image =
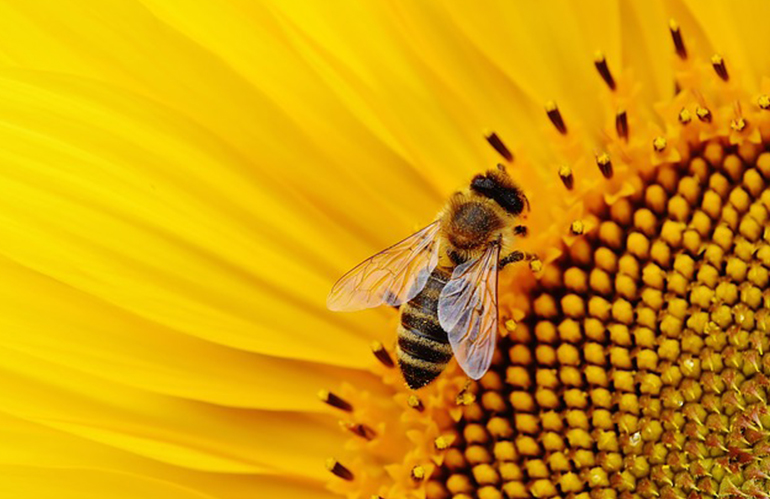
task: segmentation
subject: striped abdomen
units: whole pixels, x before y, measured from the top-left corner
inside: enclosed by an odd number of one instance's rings
[[[413,389],[420,388],[430,383],[442,372],[453,355],[446,332],[440,327],[437,310],[439,295],[451,276],[451,270],[443,269],[437,267],[429,277],[423,290],[413,299],[401,307],[401,323],[398,328],[398,336],[397,357],[399,366],[408,385]]]

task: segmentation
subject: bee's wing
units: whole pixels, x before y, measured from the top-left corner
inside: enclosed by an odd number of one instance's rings
[[[496,344],[497,323],[497,267],[500,248],[499,244],[491,244],[480,258],[463,263],[455,268],[451,278],[440,294],[438,306],[438,316],[441,326],[447,333],[453,352],[462,368],[470,378],[479,379],[486,373],[491,363]]]
[[[397,306],[414,298],[425,286],[429,276],[437,265],[439,258],[439,242],[437,237],[440,224],[436,221],[414,234],[366,260],[344,275],[333,287],[327,299],[327,307],[334,311],[354,311],[386,304]]]

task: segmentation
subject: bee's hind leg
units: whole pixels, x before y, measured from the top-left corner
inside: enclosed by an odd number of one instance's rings
[[[525,260],[532,260],[536,258],[535,255],[516,250],[515,250],[510,253],[499,260],[498,266],[500,270],[509,264],[519,262]]]

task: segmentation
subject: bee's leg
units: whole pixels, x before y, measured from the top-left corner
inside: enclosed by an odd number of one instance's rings
[[[519,262],[525,260],[532,260],[536,258],[536,256],[532,254],[523,252],[521,251],[515,250],[499,260],[498,264],[498,268],[501,269],[509,264]]]
[[[515,250],[499,260],[499,269],[503,268],[509,264],[514,263],[521,261],[525,259],[525,255],[522,251]]]
[[[518,236],[525,237],[528,235],[528,229],[526,226],[522,225],[518,225],[514,227],[513,228],[513,233]]]

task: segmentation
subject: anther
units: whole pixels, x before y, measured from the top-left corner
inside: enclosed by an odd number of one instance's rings
[[[518,325],[516,321],[512,319],[509,319],[505,321],[504,325],[505,329],[509,332],[514,332],[516,329]]]
[[[438,436],[434,441],[434,445],[436,449],[437,450],[441,451],[442,450],[446,450],[451,444],[451,440],[443,436]]]
[[[661,152],[665,150],[667,146],[667,140],[662,136],[658,136],[653,139],[652,145],[653,143],[653,147],[656,152]]]
[[[493,132],[485,136],[485,137],[489,144],[504,158],[509,162],[513,161],[513,155],[507,147],[502,141],[496,133]]]
[[[349,412],[353,411],[352,405],[340,397],[331,392],[327,390],[321,390],[318,392],[318,396],[321,401],[331,406],[344,411]]]
[[[747,124],[745,119],[741,117],[737,118],[736,118],[731,121],[731,128],[735,131],[740,132],[744,130]]]
[[[715,54],[711,59],[712,66],[719,77],[724,81],[729,81],[729,76],[725,64],[724,60],[721,55]]]
[[[541,260],[538,259],[538,258],[534,258],[529,261],[530,270],[535,273],[541,272],[543,267]]]
[[[332,473],[338,477],[348,481],[353,481],[354,477],[353,473],[347,468],[336,460],[332,458],[328,458],[326,462],[326,468]]]
[[[613,170],[611,161],[609,155],[606,153],[602,153],[596,156],[596,163],[604,177],[608,179],[613,176]]]
[[[567,165],[562,165],[559,169],[558,173],[564,185],[568,190],[572,190],[574,186],[574,177],[571,168]]]
[[[417,465],[412,468],[411,473],[411,478],[416,481],[421,481],[425,479],[425,470],[422,466],[418,465]]]
[[[564,122],[560,112],[555,102],[549,101],[545,106],[548,117],[556,129],[563,135],[567,133],[567,128]]]
[[[377,359],[385,366],[390,368],[394,367],[394,363],[390,355],[382,343],[378,341],[374,341],[371,345],[372,351]]]
[[[352,423],[340,421],[340,425],[345,429],[367,440],[373,440],[377,435],[375,431],[367,425],[361,424]]]
[[[629,131],[628,125],[627,114],[625,110],[621,110],[617,112],[615,121],[616,129],[619,138],[626,140],[628,139]]]
[[[703,122],[711,122],[712,117],[711,114],[710,110],[704,107],[700,106],[699,106],[697,107],[696,108],[696,114],[699,119]]]
[[[609,69],[605,56],[601,52],[597,52],[595,56],[594,64],[602,78],[610,89],[614,91],[616,87],[616,84],[612,75]]]
[[[685,108],[683,108],[680,112],[678,116],[679,122],[684,125],[686,125],[690,123],[692,118],[690,111]]]
[[[457,395],[456,400],[456,404],[462,406],[466,406],[470,405],[475,402],[476,398],[474,394],[466,390],[463,390]]]
[[[407,405],[411,408],[416,410],[419,412],[423,412],[424,410],[424,406],[419,398],[415,395],[410,395],[407,400]]]
[[[687,59],[687,53],[686,48],[683,41],[680,30],[679,26],[673,19],[669,21],[669,27],[672,37],[677,55],[683,60]]]
[[[770,109],[770,96],[763,94],[764,95],[760,95],[757,99],[757,103],[760,108],[764,110]]]
[[[580,235],[583,234],[585,228],[584,223],[580,220],[576,220],[572,222],[571,226],[571,230],[572,234],[576,235]]]

